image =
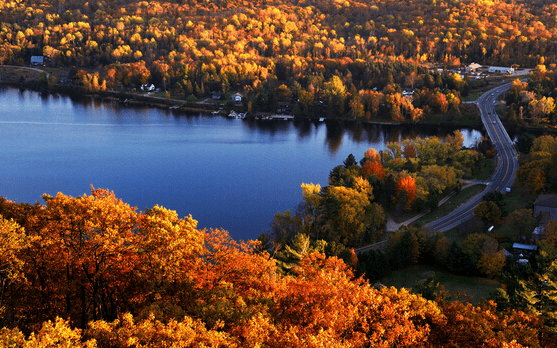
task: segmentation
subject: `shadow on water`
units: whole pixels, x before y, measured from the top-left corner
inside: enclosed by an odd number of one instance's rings
[[[297,136],[301,139],[305,139],[309,137],[310,137],[313,132],[314,128],[314,123],[310,120],[299,120],[295,119],[293,122],[294,127],[297,131]]]

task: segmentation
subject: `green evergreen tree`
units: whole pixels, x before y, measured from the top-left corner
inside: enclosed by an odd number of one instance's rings
[[[301,233],[297,233],[292,239],[289,244],[285,245],[283,249],[277,252],[276,256],[277,262],[277,267],[281,273],[286,274],[292,273],[302,260],[306,256],[314,252],[324,253],[326,242],[322,240],[312,243],[308,235]]]
[[[456,274],[465,275],[472,275],[477,273],[476,266],[472,261],[469,255],[464,252],[459,244],[455,242],[453,242],[448,252],[446,266],[449,271]]]

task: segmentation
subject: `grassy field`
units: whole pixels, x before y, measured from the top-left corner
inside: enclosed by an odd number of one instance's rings
[[[460,115],[456,114],[454,111],[450,111],[445,114],[431,114],[427,115],[423,121],[419,122],[425,124],[446,125],[455,125],[469,127],[473,127],[477,128],[482,126],[482,123],[480,115],[479,110],[476,105],[472,104],[460,104]]]
[[[491,159],[487,158],[483,158],[480,163],[478,172],[474,174],[472,179],[477,180],[489,180],[493,174],[495,170],[496,163],[496,159],[494,158]]]
[[[482,90],[480,91],[476,91],[469,93],[466,97],[462,97],[461,100],[465,102],[476,101],[480,96],[486,92],[486,90]]]
[[[462,235],[458,230],[458,226],[444,232],[445,237],[451,242],[458,241],[462,241]]]
[[[504,203],[502,209],[502,215],[505,216],[518,209],[533,209],[533,199],[530,199],[520,192],[518,190],[512,189],[511,192],[504,195]]]
[[[393,286],[397,288],[411,288],[415,286],[417,282],[427,279],[430,274],[434,273],[436,282],[444,286],[446,291],[451,292],[464,292],[468,296],[472,296],[471,302],[475,304],[482,298],[486,298],[499,287],[501,286],[501,283],[495,280],[481,277],[468,277],[458,276],[451,274],[446,271],[434,266],[426,265],[416,265],[411,267],[393,272],[391,275],[381,280],[380,283],[388,287]]]

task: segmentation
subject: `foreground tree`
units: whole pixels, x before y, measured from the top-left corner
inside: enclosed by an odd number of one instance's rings
[[[0,326],[4,325],[10,315],[15,317],[16,313],[9,313],[7,308],[12,308],[15,304],[12,302],[17,291],[26,281],[25,272],[25,262],[23,258],[23,250],[29,247],[31,240],[25,233],[24,229],[19,226],[15,221],[4,219],[0,214]]]
[[[29,275],[32,285],[28,290],[28,310],[35,311],[35,305],[45,309],[44,314],[69,316],[84,329],[88,321],[102,318],[115,319],[120,311],[127,307],[136,294],[133,284],[134,275],[133,266],[136,260],[133,243],[135,230],[137,226],[137,214],[133,208],[115,197],[114,193],[101,189],[94,189],[91,195],[74,198],[60,193],[55,197],[44,195],[46,205],[40,213],[31,217],[29,233],[35,238],[26,255]]]

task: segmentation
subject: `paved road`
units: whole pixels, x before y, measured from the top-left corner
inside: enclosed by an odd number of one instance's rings
[[[495,190],[503,193],[514,183],[515,172],[518,168],[518,164],[517,153],[513,143],[495,112],[496,98],[510,88],[511,83],[507,83],[491,90],[481,96],[475,103],[478,107],[481,113],[482,121],[487,131],[489,137],[494,144],[497,151],[497,167],[485,190],[461,206],[451,213],[428,224],[426,226],[435,231],[445,231],[455,227],[472,217],[474,209],[481,201],[483,196],[489,192]]]

